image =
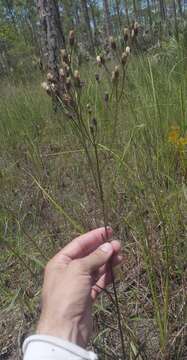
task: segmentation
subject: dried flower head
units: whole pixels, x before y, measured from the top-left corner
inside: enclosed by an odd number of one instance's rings
[[[47,75],[47,79],[50,83],[50,81],[54,81],[54,77],[52,73],[50,72],[48,72]]]
[[[92,112],[90,103],[89,102],[86,106],[88,113],[91,114]]]
[[[124,41],[127,42],[128,40],[129,35],[129,31],[127,27],[125,27],[124,30]]]
[[[41,85],[42,89],[46,90],[44,91],[49,91],[50,89],[50,88],[47,82],[42,82]]]
[[[56,94],[57,92],[57,85],[55,83],[51,83],[50,85],[50,89],[53,94]]]
[[[74,30],[71,30],[69,33],[68,40],[69,38],[69,43],[71,47],[74,46],[75,40],[75,34]]]
[[[73,101],[72,97],[68,94],[64,94],[62,99],[64,104],[68,107],[72,107],[73,105]]]
[[[62,61],[66,63],[67,65],[69,63],[69,59],[66,49],[61,49],[60,54],[61,52],[61,57]]]
[[[99,54],[96,58],[96,61],[98,65],[101,65],[102,64],[101,57]]]
[[[103,56],[102,55],[98,55],[96,58],[96,61],[99,66],[104,65],[105,64],[105,60]]]
[[[62,68],[59,69],[59,74],[60,78],[64,80],[66,76],[65,70]]]
[[[110,42],[111,49],[115,51],[117,47],[116,42],[114,38],[114,37],[111,36],[109,39],[109,44]]]
[[[122,65],[125,65],[127,61],[128,55],[125,50],[122,54],[121,59],[121,60]]]
[[[70,68],[67,63],[63,62],[62,63],[62,68],[64,71],[66,77],[68,77],[70,74]]]
[[[127,55],[129,55],[131,51],[130,47],[128,46],[127,45],[125,52],[126,50]]]
[[[112,73],[112,80],[113,82],[117,82],[119,78],[120,72],[120,70],[119,66],[115,66],[114,72],[113,70]]]
[[[78,70],[75,70],[74,73],[74,78],[81,80],[80,79],[80,74]]]
[[[137,35],[139,30],[139,26],[138,22],[135,22],[134,25],[134,31],[135,35]]]
[[[78,70],[75,70],[74,73],[74,83],[76,87],[80,88],[81,87],[81,83],[80,74]]]
[[[71,78],[69,77],[67,77],[66,82],[66,86],[67,90],[70,90],[72,84],[71,83]]]

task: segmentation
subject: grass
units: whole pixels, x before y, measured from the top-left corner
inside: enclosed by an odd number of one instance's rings
[[[168,135],[173,125],[178,126],[184,137],[186,130],[186,116],[187,104],[185,52],[182,46],[170,43],[157,53],[132,56],[127,75],[124,95],[117,109],[115,101],[106,105],[104,95],[109,89],[109,84],[102,73],[99,85],[95,79],[95,73],[99,70],[91,64],[82,69],[82,76],[87,85],[82,97],[83,108],[89,103],[92,110],[90,117],[96,117],[98,124],[98,144],[99,158],[107,209],[107,217],[114,230],[115,236],[121,240],[124,253],[124,265],[116,272],[118,290],[125,340],[125,346],[128,359],[186,359],[185,334],[186,307],[185,298],[186,230],[186,164],[186,146],[179,148],[168,140]],[[1,210],[0,215],[1,228],[0,281],[2,290],[0,295],[2,344],[9,355],[17,349],[17,338],[24,337],[31,324],[34,324],[38,313],[38,302],[40,291],[42,270],[47,260],[62,246],[80,232],[85,231],[103,224],[100,202],[87,163],[84,150],[75,136],[69,123],[60,112],[53,114],[50,102],[40,87],[40,80],[29,84],[7,84],[1,88],[0,159]],[[120,350],[114,317],[115,309],[104,294],[94,308],[95,330],[93,344],[103,359],[120,358]],[[11,327],[18,322],[20,330]],[[114,133],[114,121],[117,127]],[[11,338],[7,340],[7,332]],[[6,332],[3,326],[6,322]]]

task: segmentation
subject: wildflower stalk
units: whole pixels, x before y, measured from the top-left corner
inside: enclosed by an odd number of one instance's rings
[[[62,63],[62,67],[59,71],[59,81],[57,82],[53,81],[53,76],[48,74],[48,82],[43,84],[43,86],[49,95],[53,98],[57,99],[60,106],[63,112],[70,122],[72,128],[80,142],[85,152],[86,159],[92,175],[100,201],[106,236],[106,240],[108,237],[107,225],[108,225],[107,211],[103,187],[100,164],[97,139],[97,122],[95,118],[92,119],[92,123],[89,123],[91,119],[85,120],[85,110],[82,99],[82,88],[84,87],[85,81],[81,79],[79,71],[74,69],[73,55],[74,53],[73,45],[75,40],[73,31],[71,31],[69,35],[69,43],[71,48],[68,56],[67,49],[61,49]],[[96,61],[99,67],[103,67],[106,79],[108,80],[110,91],[104,99],[106,108],[108,108],[110,102],[114,104],[115,112],[113,127],[111,137],[112,142],[116,135],[119,118],[119,105],[124,93],[125,79],[127,63],[130,52],[130,47],[128,46],[124,49],[122,54],[118,47],[114,38],[110,38],[111,48],[119,64],[114,66],[113,70],[107,66],[105,58],[103,54],[97,56]],[[108,264],[110,271],[113,288],[115,308],[117,315],[119,335],[121,340],[122,358],[126,360],[125,348],[120,307],[112,264],[112,259]],[[100,79],[99,74],[96,74],[96,80],[99,85]]]
[[[98,184],[97,179],[95,174],[94,169],[93,163],[90,155],[89,150],[85,141],[85,137],[90,139],[90,135],[89,134],[82,118],[80,115],[80,113],[77,109],[76,114],[76,120],[72,119],[72,123],[71,123],[76,135],[77,135],[81,144],[82,145],[87,157],[87,160],[92,174],[97,190],[98,188]],[[59,97],[58,99],[63,109],[63,103],[61,99]],[[78,120],[78,124],[77,122]]]
[[[98,176],[99,192],[102,209],[106,238],[107,240],[108,238],[108,233],[107,226],[108,222],[107,215],[105,200],[102,181],[99,159],[98,149],[95,134],[93,131],[93,144],[96,161],[97,175]],[[125,348],[123,331],[122,324],[120,307],[118,298],[117,289],[115,281],[115,277],[112,265],[112,259],[111,259],[108,264],[110,269],[111,278],[114,295],[115,305],[117,314],[118,322],[118,327],[120,335],[122,353],[123,357],[124,360],[126,359],[126,355]]]

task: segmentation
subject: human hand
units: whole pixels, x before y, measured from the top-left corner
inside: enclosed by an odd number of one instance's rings
[[[112,258],[112,265],[114,266],[120,263],[123,257],[119,255],[120,249],[120,243],[117,241],[106,242],[112,235],[112,229],[107,227],[107,235],[104,228],[100,228],[89,232],[75,239],[59,252],[47,265],[45,271],[44,282],[42,294],[42,310],[41,315],[37,329],[37,334],[49,335],[62,338],[83,347],[86,347],[92,328],[92,321],[91,312],[92,304],[95,300],[97,296],[111,281],[111,273],[108,264],[108,260]]]

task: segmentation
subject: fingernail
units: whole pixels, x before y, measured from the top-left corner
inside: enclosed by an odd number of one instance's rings
[[[100,246],[100,248],[102,251],[107,253],[112,251],[113,248],[112,247],[111,243],[107,242],[103,244]]]

